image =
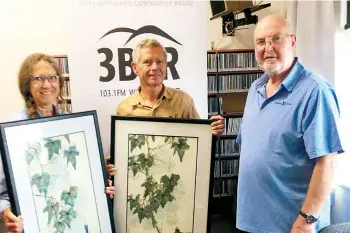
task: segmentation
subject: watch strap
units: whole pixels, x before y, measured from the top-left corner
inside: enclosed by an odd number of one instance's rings
[[[299,214],[305,218],[308,223],[313,223],[317,221],[318,219],[318,218],[312,215],[304,213],[304,212],[300,210],[299,213]]]

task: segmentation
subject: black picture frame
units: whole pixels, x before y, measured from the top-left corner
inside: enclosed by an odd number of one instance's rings
[[[129,190],[129,179],[136,175],[130,168],[130,158],[134,157],[131,141],[138,137],[144,137],[144,141],[150,150],[162,147],[158,142],[165,142],[170,135],[174,135],[175,141],[179,142],[180,138],[186,138],[190,140],[198,138],[195,144],[193,143],[190,147],[196,144],[198,149],[197,154],[201,154],[201,159],[196,158],[194,197],[194,207],[192,227],[191,232],[196,233],[203,233],[211,231],[211,221],[210,194],[212,191],[211,182],[213,182],[211,175],[212,165],[212,156],[214,148],[212,145],[213,140],[211,130],[211,120],[197,119],[184,119],[174,118],[152,117],[118,116],[111,116],[111,146],[110,150],[111,156],[111,163],[115,164],[117,171],[114,182],[118,194],[114,199],[114,216],[116,228],[116,232],[120,233],[135,232],[156,232],[157,224],[154,222],[161,223],[154,217],[145,217],[140,220],[140,225],[136,224],[133,229],[129,229],[129,222],[133,221],[131,216],[129,211],[132,208],[128,199],[131,195],[132,191]],[[202,192],[202,204],[201,214],[198,207],[198,193]],[[142,223],[148,225],[152,230],[148,231],[142,227]],[[181,233],[190,231],[189,229],[180,229]],[[174,150],[173,157],[177,160],[177,154]],[[151,172],[155,163],[149,166]],[[151,154],[145,154],[148,158],[152,157]],[[153,142],[157,146],[151,148]],[[142,146],[138,149],[142,150],[146,148]],[[167,152],[163,152],[162,156],[166,156]],[[165,228],[165,220],[161,225]],[[173,219],[180,217],[175,214]],[[203,148],[205,139],[207,145]],[[198,176],[201,172],[201,182]],[[196,218],[196,214],[203,215]],[[155,182],[161,179],[154,178]],[[207,154],[202,153],[205,149]],[[148,201],[151,202],[150,194],[149,198]],[[203,169],[200,173],[199,168]],[[167,176],[171,177],[170,172]],[[138,190],[143,192],[146,190]],[[173,232],[176,228],[172,228]],[[159,184],[163,183],[160,180]],[[187,154],[183,156],[186,158]]]
[[[104,191],[108,184],[105,164],[97,115],[96,110],[49,117],[0,123],[0,150],[12,211],[17,216],[21,215],[24,220],[24,232],[51,232],[47,229],[64,229],[68,227],[77,227],[74,229],[85,229],[81,233],[90,232],[115,232],[112,210],[112,203],[110,198]],[[58,161],[66,158],[66,178],[68,177],[69,188],[60,192],[59,185],[65,185],[63,177],[57,176],[55,180],[50,172],[57,171],[57,167],[62,165]],[[27,142],[35,140],[36,150],[32,145]],[[91,206],[84,203],[89,196],[90,200]],[[38,211],[46,202],[45,211]],[[56,145],[55,149],[48,144],[49,141]],[[32,174],[40,167],[41,173]],[[97,216],[97,221],[87,221]],[[48,208],[49,202],[53,204],[52,209]],[[46,164],[42,164],[42,160],[50,161]],[[68,176],[74,172],[76,177]],[[28,149],[22,150],[26,144]],[[54,194],[61,193],[61,197]],[[23,169],[27,166],[27,172]],[[88,170],[91,174],[85,174]],[[92,211],[80,211],[84,209]],[[82,226],[84,218],[87,218]],[[83,183],[77,184],[78,180]],[[92,182],[92,187],[88,182]]]

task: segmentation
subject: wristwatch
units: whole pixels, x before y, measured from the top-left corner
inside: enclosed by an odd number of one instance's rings
[[[309,223],[315,223],[318,219],[318,218],[312,215],[307,214],[303,212],[302,212],[300,209],[299,214],[305,218],[308,224]]]

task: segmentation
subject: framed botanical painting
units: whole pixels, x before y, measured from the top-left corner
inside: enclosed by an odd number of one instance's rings
[[[117,233],[207,233],[209,189],[211,160],[212,138],[210,120],[161,118],[112,116],[111,139],[111,156],[117,169],[114,179],[117,194],[114,199],[114,217]]]
[[[13,213],[20,215],[24,218],[24,233],[115,233],[111,199],[105,194],[104,190],[107,185],[107,178],[96,112],[91,111],[80,113],[0,124],[1,134],[1,156]]]

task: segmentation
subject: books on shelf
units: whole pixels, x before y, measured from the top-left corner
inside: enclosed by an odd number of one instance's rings
[[[218,76],[217,83],[218,81],[218,92],[220,93],[237,92],[248,91],[252,83],[260,77],[260,74],[242,74],[238,75],[222,75]]]
[[[220,197],[233,196],[235,192],[237,184],[237,179],[227,179],[225,180],[214,180],[213,195],[213,197]]]
[[[54,56],[55,61],[63,77],[68,77],[69,71],[68,62],[68,58],[65,56]]]
[[[64,111],[68,113],[71,113],[72,111],[71,94],[70,83],[69,71],[68,60],[67,56],[63,55],[54,55],[53,58],[54,58],[57,65],[63,78],[63,82],[62,93],[63,97],[66,101],[65,100],[66,104],[63,103],[63,101],[59,101],[58,106],[59,107]]]
[[[69,99],[70,99],[71,94],[70,89],[70,82],[69,80],[65,80],[63,86],[63,97]]]
[[[236,192],[237,180],[239,175],[240,145],[236,143],[236,138],[238,134],[242,120],[242,115],[248,91],[253,82],[260,78],[263,72],[259,67],[256,61],[254,50],[243,49],[241,50],[229,50],[209,51],[207,54],[207,66],[208,96],[208,110],[209,116],[221,114],[225,117],[224,124],[224,133],[216,139],[215,147],[215,154],[213,157],[213,197],[232,197]]]
[[[256,80],[262,75],[258,73],[255,74],[247,74],[225,75],[218,75],[220,76],[210,75],[208,77],[208,94],[219,93],[243,92],[244,92],[248,91],[252,83]]]
[[[242,53],[219,53],[218,56],[218,70],[219,72],[224,71],[239,71],[244,69],[247,70],[258,70],[259,68],[255,58],[255,53],[253,52],[246,52]]]
[[[237,135],[239,131],[242,120],[242,117],[233,117],[231,118],[226,118],[224,121],[224,130],[223,135]]]
[[[217,144],[215,157],[217,158],[219,157],[223,158],[228,157],[238,157],[240,152],[240,145],[237,143],[235,138],[233,139],[219,140],[217,143],[219,143],[219,147],[218,144]]]
[[[218,115],[218,113],[223,113],[223,109],[222,98],[208,98],[208,111],[209,115]]]
[[[217,67],[216,54],[214,53],[208,53],[207,56],[207,71],[210,72],[215,72],[217,71]]]
[[[233,160],[223,160],[219,161],[217,159],[215,162],[214,173],[214,177],[217,178],[219,177],[224,178],[228,177],[229,178],[233,178],[237,176],[238,176],[239,164],[239,160],[237,159]]]
[[[256,72],[261,70],[259,67],[255,58],[255,53],[252,51],[240,52],[231,51],[227,52],[223,52],[217,53],[213,52],[207,54],[207,72],[216,72],[237,71],[252,71]]]

